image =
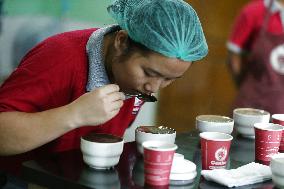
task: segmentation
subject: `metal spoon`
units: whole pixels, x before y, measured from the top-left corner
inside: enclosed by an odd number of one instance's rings
[[[156,97],[152,95],[142,94],[124,94],[128,97],[137,97],[137,98],[146,102],[156,102],[157,100],[157,98]]]

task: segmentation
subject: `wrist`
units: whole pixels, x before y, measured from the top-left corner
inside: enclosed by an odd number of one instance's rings
[[[62,115],[64,123],[66,123],[66,127],[71,130],[75,129],[81,126],[80,118],[79,117],[77,112],[75,108],[72,107],[72,104],[68,104],[70,105],[67,105],[61,108],[63,108],[63,113]]]

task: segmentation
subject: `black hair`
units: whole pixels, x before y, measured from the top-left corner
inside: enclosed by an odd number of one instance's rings
[[[135,41],[128,36],[128,46],[124,51],[122,55],[123,56],[127,56],[131,55],[136,52],[139,52],[141,55],[146,56],[152,52],[151,50],[142,44],[138,42]]]
[[[142,44],[133,40],[128,34],[128,46],[124,51],[122,55],[123,57],[128,56],[134,53],[135,52],[139,51],[143,56],[145,56],[151,52],[151,50]],[[117,31],[121,30],[120,26]]]

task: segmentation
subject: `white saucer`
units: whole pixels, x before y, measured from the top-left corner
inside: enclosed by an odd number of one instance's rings
[[[195,187],[194,183],[193,185],[194,179],[190,180],[170,180],[170,185],[169,189],[194,189]]]
[[[195,171],[196,172],[186,173],[171,173],[170,176],[170,180],[174,180],[176,181],[181,180],[179,181],[184,181],[188,180],[189,181],[193,181],[196,176],[197,176],[197,172]]]
[[[113,169],[113,166],[107,167],[101,167],[93,166],[89,165],[90,168],[98,170],[108,170]]]

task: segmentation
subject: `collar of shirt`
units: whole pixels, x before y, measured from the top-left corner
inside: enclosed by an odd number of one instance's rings
[[[284,5],[280,4],[277,0],[272,0],[273,1],[270,9],[271,13],[275,13],[279,12],[280,14],[280,15],[282,26],[284,26]],[[264,1],[264,6],[268,8],[270,4],[271,0],[265,0]]]
[[[97,30],[93,32],[89,38],[89,39],[86,46],[87,56],[88,54],[89,68],[88,79],[86,89],[88,91],[90,91],[96,88],[109,84],[110,82],[106,72],[105,67],[103,60],[102,54],[103,42],[104,35],[110,32],[117,30],[119,26],[117,25],[110,25],[105,27],[104,27]]]
[[[270,9],[271,12],[274,13],[279,11],[282,12],[284,11],[284,6],[282,5],[276,0],[272,0],[273,2],[272,1],[272,5]],[[271,0],[265,0],[264,1],[265,8],[266,7],[268,8],[270,4],[270,2]]]

